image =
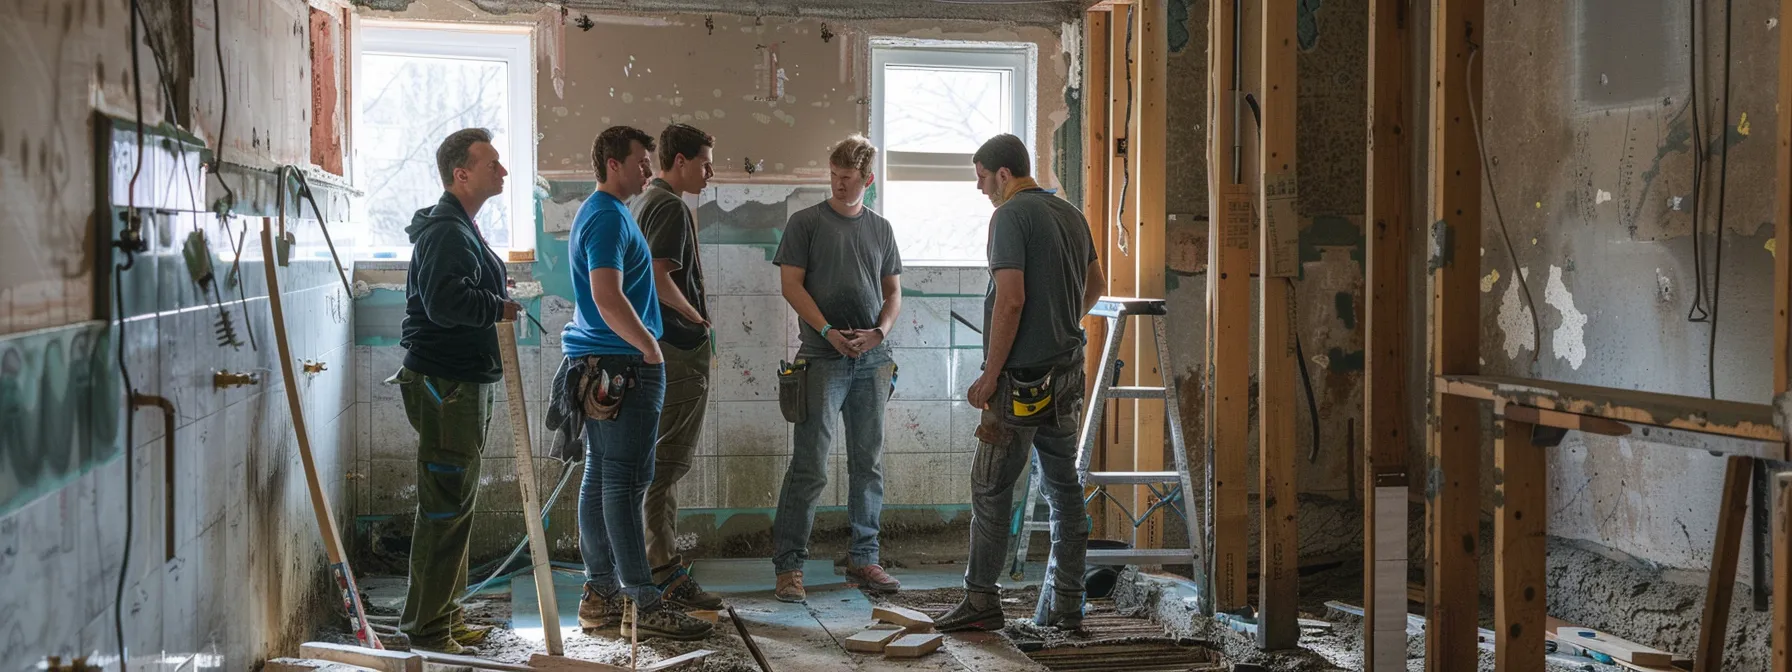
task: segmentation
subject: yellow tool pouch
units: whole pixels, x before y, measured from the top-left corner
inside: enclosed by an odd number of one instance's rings
[[[807,375],[809,364],[806,359],[799,359],[794,362],[785,362],[781,360],[778,375],[779,402],[782,414],[787,421],[794,424],[801,424],[807,420]]]
[[[1002,374],[1007,380],[1007,399],[1003,409],[1007,422],[1017,427],[1033,427],[1055,424],[1057,420],[1056,407],[1054,403],[1056,376],[1049,370],[1042,375],[1022,377],[1024,372],[1009,371]]]

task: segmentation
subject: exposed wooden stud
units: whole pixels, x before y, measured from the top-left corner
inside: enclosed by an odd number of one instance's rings
[[[1718,522],[1699,637],[1699,647],[1694,659],[1695,672],[1716,672],[1723,669],[1724,649],[1740,554],[1742,533],[1746,525],[1746,513],[1753,458],[1739,455],[1728,456],[1718,516]]]
[[[1495,640],[1497,669],[1507,672],[1540,671],[1544,670],[1547,608],[1546,591],[1546,564],[1547,482],[1545,449],[1533,443],[1532,433],[1536,425],[1507,416],[1496,435],[1494,492],[1495,522]]]
[[[1211,0],[1209,23],[1209,192],[1210,220],[1206,348],[1206,366],[1210,382],[1204,444],[1211,453],[1210,513],[1212,549],[1209,561],[1214,609],[1232,610],[1249,604],[1247,579],[1249,522],[1248,467],[1249,360],[1235,355],[1249,348],[1254,210],[1248,187],[1234,180],[1234,135],[1238,97],[1234,95],[1235,42],[1232,29],[1239,8],[1237,0]]]
[[[1109,235],[1106,258],[1109,296],[1134,296],[1136,292],[1133,237],[1136,231],[1137,209],[1137,184],[1128,182],[1136,172],[1128,165],[1135,153],[1120,151],[1123,144],[1130,151],[1136,109],[1129,107],[1130,51],[1136,49],[1136,39],[1128,41],[1134,10],[1129,4],[1115,8],[1109,21],[1110,37],[1108,116],[1113,160],[1110,168],[1108,210],[1101,223]],[[1133,471],[1133,425],[1137,401],[1129,399],[1113,399],[1105,415],[1105,469],[1115,471]],[[1130,541],[1133,529],[1119,506],[1108,506],[1107,521],[1110,537]],[[1135,368],[1129,354],[1112,383],[1123,386],[1136,385]],[[1128,329],[1122,339],[1119,352],[1133,353],[1137,329]],[[1125,497],[1125,491],[1110,489],[1115,497]]]
[[[1774,407],[1767,405],[1537,380],[1494,376],[1444,375],[1435,380],[1436,391],[1444,395],[1499,402],[1612,420],[1622,423],[1640,424],[1761,441],[1780,442],[1785,439],[1774,419]]]
[[[1136,297],[1165,298],[1167,204],[1165,198],[1167,147],[1167,65],[1168,39],[1164,31],[1168,21],[1167,0],[1135,0],[1135,62],[1137,143],[1129,143],[1129,152],[1136,157],[1135,189],[1138,214],[1134,246]],[[1138,471],[1165,471],[1166,439],[1166,401],[1142,400],[1135,405],[1134,432],[1134,469]],[[1128,331],[1137,335],[1131,356],[1136,372],[1136,385],[1152,387],[1162,386],[1165,362],[1159,362],[1157,345],[1151,328]],[[1165,526],[1175,524],[1169,511],[1161,511],[1143,524],[1141,548],[1163,548]],[[1158,499],[1147,488],[1135,487],[1134,511],[1143,511]]]
[[[1773,660],[1771,669],[1775,672],[1792,672],[1792,472],[1779,474],[1775,481],[1774,492],[1775,512],[1772,553],[1774,578],[1772,611],[1773,635]]]
[[[1431,27],[1431,130],[1428,174],[1432,176],[1430,258],[1432,292],[1428,336],[1430,374],[1478,374],[1480,319],[1478,283],[1481,221],[1482,172],[1468,100],[1470,88],[1480,86],[1483,60],[1471,56],[1471,46],[1484,40],[1484,0],[1436,0]],[[1474,400],[1441,393],[1434,385],[1427,451],[1427,533],[1428,577],[1426,667],[1429,672],[1475,669],[1477,659],[1481,412]]]
[[[1364,445],[1364,652],[1365,668],[1376,672],[1405,671],[1405,600],[1398,597],[1399,588],[1405,585],[1408,568],[1406,491],[1409,486],[1407,417],[1410,411],[1407,386],[1408,328],[1411,307],[1408,292],[1411,164],[1409,138],[1408,56],[1405,0],[1374,0],[1369,3],[1369,153],[1367,177],[1368,223],[1365,317]],[[1386,584],[1387,599],[1382,599],[1380,585]]]
[[[1082,209],[1095,247],[1102,259],[1102,268],[1106,270],[1111,260],[1108,249],[1106,224],[1109,220],[1108,181],[1112,160],[1112,145],[1109,134],[1108,97],[1110,45],[1109,21],[1112,13],[1105,11],[1086,12],[1083,26],[1084,48],[1083,64],[1084,182]],[[1085,356],[1085,392],[1091,391],[1100,363],[1102,346],[1106,338],[1106,319],[1086,316],[1082,322],[1086,337]],[[1104,438],[1098,437],[1090,463],[1098,469],[1107,470],[1105,455],[1107,445]],[[1099,538],[1108,534],[1107,517],[1099,510],[1090,510],[1094,528],[1091,535]],[[1103,500],[1094,507],[1106,507]]]
[[[1784,396],[1792,387],[1792,187],[1792,145],[1792,113],[1776,114],[1776,134],[1777,148],[1775,159],[1779,187],[1774,190],[1775,213],[1774,292],[1774,392]],[[1780,30],[1779,43],[1777,110],[1792,111],[1792,34]],[[1778,17],[1792,16],[1792,0],[1780,0]],[[1778,629],[1783,633],[1792,623],[1778,623]]]
[[[1531,424],[1608,436],[1627,436],[1632,433],[1629,425],[1603,418],[1515,405],[1505,405],[1503,413],[1507,418]]]
[[[1295,135],[1298,82],[1294,33],[1297,19],[1295,0],[1266,0],[1263,5],[1261,78],[1262,114],[1260,161],[1262,188],[1257,201],[1264,220],[1259,241],[1259,266],[1261,314],[1259,339],[1260,569],[1257,645],[1265,650],[1297,647],[1299,634],[1297,619],[1298,561],[1295,416],[1296,350],[1293,320],[1293,279],[1277,274],[1285,264],[1282,241],[1292,239],[1299,230],[1291,195],[1296,192]]]

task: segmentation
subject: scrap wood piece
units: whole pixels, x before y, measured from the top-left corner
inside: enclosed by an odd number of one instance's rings
[[[874,619],[888,623],[898,624],[906,628],[919,628],[923,631],[931,629],[934,623],[932,618],[922,612],[894,605],[874,607],[872,615]]]
[[[1645,666],[1672,667],[1674,654],[1632,642],[1594,629],[1568,625],[1557,629],[1556,634],[1559,642],[1564,642],[1580,648],[1608,655],[1616,661],[1632,663]]]
[[[415,653],[383,650],[351,645],[317,642],[308,642],[300,646],[300,657],[336,662],[362,667],[383,672],[423,672],[423,658]]]
[[[526,665],[500,662],[483,658],[419,650],[413,651],[423,658],[425,662],[438,665],[467,667],[477,670],[491,670],[499,672],[536,672],[535,668]]]
[[[639,668],[639,672],[660,672],[680,668],[702,660],[714,654],[712,650],[700,649],[667,659]]]
[[[867,629],[844,639],[844,646],[848,651],[858,653],[882,653],[891,642],[906,635],[904,630],[898,629],[893,630],[883,629]]]
[[[534,653],[529,660],[529,667],[539,672],[629,672],[629,668],[609,664],[570,658],[566,656],[541,653]]]
[[[943,636],[937,633],[913,634],[905,635],[886,646],[884,652],[887,658],[917,658],[928,654],[939,649],[943,642]]]

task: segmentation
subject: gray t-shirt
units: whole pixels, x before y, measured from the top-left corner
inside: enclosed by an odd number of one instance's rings
[[[1084,335],[1079,322],[1083,316],[1082,301],[1089,265],[1097,259],[1087,222],[1077,208],[1047,191],[1031,190],[1018,193],[996,210],[992,217],[988,254],[991,278],[985,301],[985,348],[995,302],[994,272],[1005,268],[1023,271],[1026,296],[1016,337],[1004,367],[1008,369],[1034,368],[1064,364],[1073,360],[1083,347]]]
[[[774,259],[775,265],[800,267],[806,270],[804,287],[815,301],[828,323],[837,329],[866,329],[875,327],[884,303],[881,278],[902,274],[901,260],[889,222],[869,208],[863,208],[859,216],[850,218],[840,215],[825,202],[794,213],[789,219]],[[836,358],[841,356],[814,327],[800,320],[801,327],[799,357]]]

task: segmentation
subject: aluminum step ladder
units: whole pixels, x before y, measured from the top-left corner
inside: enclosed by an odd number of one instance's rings
[[[1191,514],[1187,493],[1195,493],[1179,415],[1179,398],[1172,370],[1166,329],[1167,309],[1164,299],[1102,297],[1089,313],[1107,320],[1107,337],[1081,429],[1076,467],[1085,490],[1085,504],[1102,497],[1120,508],[1132,525],[1130,549],[1089,549],[1087,556],[1089,565],[1193,565],[1199,578],[1207,573],[1197,558],[1206,558],[1206,538],[1199,518]],[[1175,466],[1175,471],[1127,472],[1093,472],[1089,469],[1107,399],[1163,399]],[[1160,371],[1165,371],[1163,387],[1115,386],[1120,365],[1119,352],[1129,316],[1151,319]],[[1036,455],[1021,476],[1030,486],[1024,489],[1016,521],[1011,522],[1014,552],[1010,575],[1017,581],[1023,578],[1031,533],[1050,530],[1049,522],[1036,519],[1036,504],[1041,500]],[[1175,549],[1139,549],[1138,528],[1161,508],[1183,518],[1191,547]],[[1130,496],[1123,500],[1106,491],[1111,486],[1146,486],[1158,500],[1137,515],[1132,514]]]

